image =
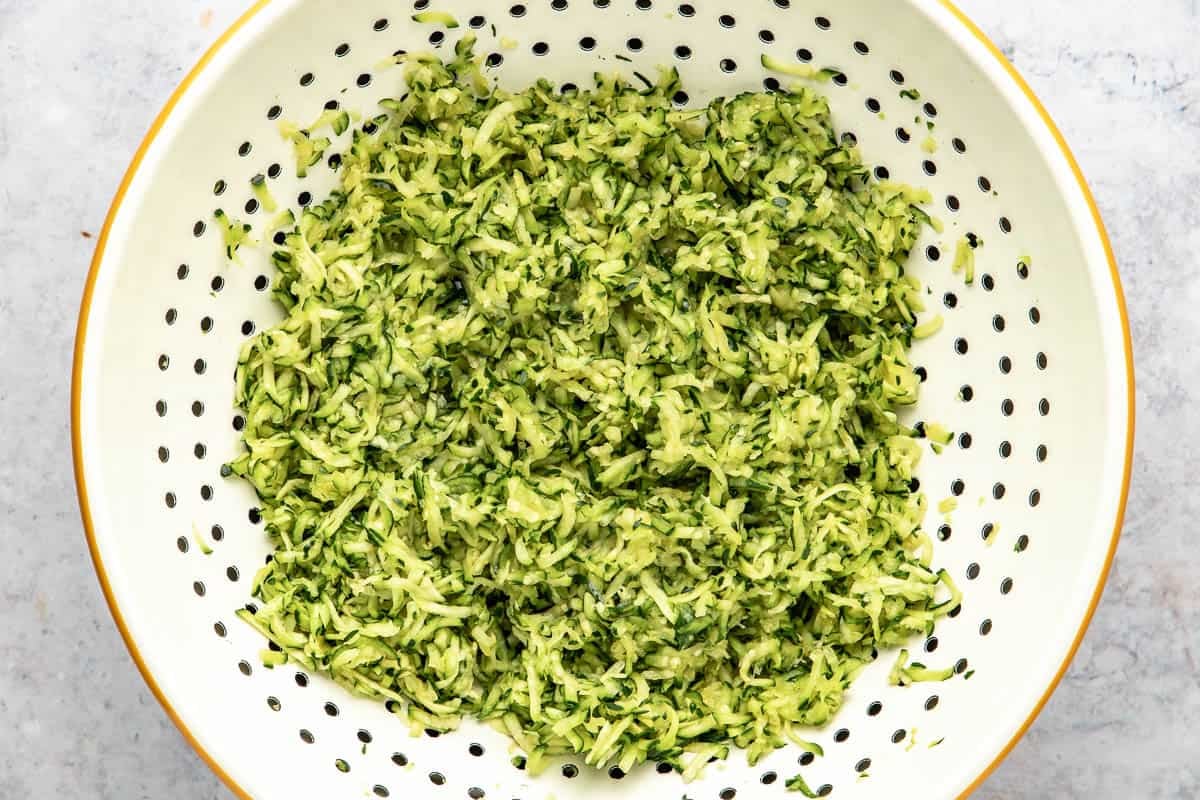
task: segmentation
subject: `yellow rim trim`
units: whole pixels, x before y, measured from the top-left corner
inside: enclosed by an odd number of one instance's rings
[[[1061,665],[1025,721],[992,761],[958,798],[963,800],[978,788],[1000,765],[1032,725],[1061,681],[1077,652],[1101,598],[1116,552],[1126,509],[1131,477],[1135,423],[1135,380],[1131,331],[1125,298],[1110,240],[1094,197],[1078,163],[1058,127],[1040,100],[1014,66],[987,35],[969,18],[949,0],[939,0],[940,4],[952,15],[995,57],[1033,106],[1051,134],[1069,165],[1093,218],[1109,267],[1122,328],[1127,392],[1127,432],[1121,490],[1111,541],[1092,596],[1075,637]]]
[[[148,150],[185,93],[222,48],[272,0],[258,0],[213,43],[175,89],[143,138],[116,192],[98,239],[84,288],[77,327],[72,375],[71,415],[74,470],[81,515],[92,560],[109,609],[131,655],[149,688],[187,741],[218,776],[242,800],[253,799],[200,744],[168,700],[143,659],[118,607],[96,542],[83,466],[80,415],[83,354],[95,283],[113,223],[128,190]],[[1024,723],[980,775],[958,797],[962,800],[984,783],[1026,733],[1059,684],[1077,652],[1102,595],[1113,562],[1126,509],[1132,465],[1135,416],[1133,350],[1126,303],[1111,244],[1095,200],[1079,166],[1057,125],[1025,80],[985,33],[949,0],[938,0],[998,61],[1037,111],[1068,163],[1089,208],[1108,261],[1122,328],[1127,384],[1127,434],[1121,492],[1111,541],[1094,592],[1076,635],[1062,663]]]

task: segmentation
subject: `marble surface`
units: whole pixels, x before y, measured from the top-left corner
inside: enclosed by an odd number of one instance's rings
[[[202,49],[230,22],[246,0],[0,0],[0,271],[7,286],[0,299],[0,626],[0,798],[230,798],[229,793],[183,741],[138,677],[107,612],[84,547],[71,474],[68,413],[70,361],[76,309],[94,241],[82,233],[98,231],[112,192],[148,122]],[[1200,299],[1200,150],[1200,19],[1197,0],[962,0],[961,4],[1015,61],[1055,115],[1089,176],[1113,236],[1127,291],[1138,357],[1138,453],[1125,533],[1112,579],[1078,658],[1037,723],[976,798],[1200,798],[1200,548],[1195,539],[1200,501],[1188,488],[1200,465],[1200,416],[1191,411],[1193,382],[1200,382],[1200,320],[1188,298]]]

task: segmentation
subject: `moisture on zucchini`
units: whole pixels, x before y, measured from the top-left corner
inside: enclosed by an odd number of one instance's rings
[[[849,684],[876,652],[929,630],[958,601],[949,580],[930,566],[931,542],[919,529],[927,504],[911,483],[922,447],[897,413],[917,400],[919,382],[907,357],[921,303],[918,283],[902,268],[929,217],[917,207],[929,194],[872,179],[854,150],[839,143],[825,99],[808,89],[727,97],[695,110],[672,110],[679,83],[673,71],[645,90],[599,74],[596,89],[557,93],[546,80],[518,92],[488,89],[466,38],[446,65],[427,55],[407,58],[405,94],[383,103],[388,113],[354,130],[329,198],[303,210],[273,258],[284,321],[246,342],[236,373],[236,400],[245,413],[244,451],[228,468],[255,487],[274,554],[252,583],[261,607],[238,613],[296,662],[404,710],[413,729],[452,729],[467,714],[490,722],[513,738],[534,772],[553,754],[575,753],[591,765],[668,761],[690,776],[737,745],[757,758],[832,718]]]

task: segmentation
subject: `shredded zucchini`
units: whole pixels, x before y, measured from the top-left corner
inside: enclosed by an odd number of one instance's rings
[[[798,792],[807,798],[817,798],[818,796],[808,785],[801,774],[798,773],[790,778],[785,782],[785,788],[790,792]]]
[[[273,213],[277,211],[278,205],[266,182],[266,177],[261,174],[257,174],[251,180],[252,191],[258,201],[264,210],[269,213]]]
[[[913,339],[919,339],[929,338],[942,330],[944,324],[944,317],[939,313],[925,322],[915,327],[913,331]]]
[[[417,22],[423,24],[439,24],[451,29],[456,28],[460,25],[457,20],[452,14],[442,11],[424,11],[412,15],[412,19]]]
[[[929,422],[924,425],[924,435],[930,440],[936,443],[943,445],[949,444],[953,439],[954,433],[946,429],[942,424],[934,422]]]
[[[297,176],[304,178],[307,174],[307,169],[317,163],[332,143],[328,137],[314,137],[313,133],[322,128],[327,127],[331,129],[336,137],[347,131],[352,121],[348,112],[334,108],[325,110],[308,128],[301,128],[292,122],[281,121],[279,125],[280,134],[292,143],[297,165]]]
[[[193,522],[192,531],[192,536],[193,540],[203,555],[210,555],[214,552],[212,548],[200,533],[198,528]]]
[[[251,234],[252,226],[239,220],[229,217],[223,210],[218,208],[214,212],[214,218],[221,232],[223,246],[226,258],[231,261],[239,261],[238,252],[243,243],[252,245],[256,243]]]
[[[296,219],[295,214],[289,209],[284,209],[271,219],[265,230],[268,234],[284,228],[290,228],[295,225]]]
[[[513,738],[535,773],[551,754],[578,753],[588,764],[630,767],[649,759],[671,762],[689,778],[736,745],[753,761],[832,717],[855,675],[882,649],[924,634],[958,602],[951,583],[928,565],[930,540],[919,530],[927,502],[911,485],[922,445],[896,415],[917,399],[918,381],[908,358],[921,287],[902,267],[929,217],[917,207],[928,195],[898,184],[872,182],[854,150],[839,144],[825,99],[808,89],[719,99],[699,110],[671,110],[679,78],[672,72],[644,91],[603,75],[594,89],[559,94],[545,80],[517,93],[486,89],[467,37],[446,65],[427,55],[406,59],[406,92],[354,136],[339,168],[340,186],[323,202],[303,210],[273,258],[284,321],[247,342],[238,361],[235,398],[245,413],[244,451],[228,468],[256,489],[274,554],[252,584],[262,606],[239,614],[289,657],[366,695],[397,701],[414,729],[451,729],[467,714],[489,721]]]
[[[821,71],[809,65],[785,62],[763,53],[760,57],[760,64],[766,69],[799,78],[813,78],[819,76]]]
[[[950,679],[954,674],[953,666],[942,669],[931,669],[918,662],[908,663],[909,654],[907,649],[902,649],[899,653],[897,658],[889,675],[889,683],[893,685],[908,685],[919,682],[938,682]]]
[[[951,271],[956,274],[962,271],[964,278],[964,283],[968,285],[973,283],[975,275],[975,250],[984,243],[973,234],[969,234],[958,241]]]

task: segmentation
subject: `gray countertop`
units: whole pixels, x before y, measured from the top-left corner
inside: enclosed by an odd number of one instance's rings
[[[7,288],[0,296],[0,553],[0,798],[229,798],[230,794],[184,742],[139,678],[108,614],[86,553],[72,482],[68,414],[71,349],[77,307],[93,243],[82,233],[98,231],[116,183],[147,125],[184,72],[245,4],[245,0],[0,0],[0,269]],[[1190,413],[1193,380],[1200,384],[1200,316],[1183,301],[1200,295],[1200,73],[1200,20],[1197,0],[962,0],[961,4],[1016,63],[1059,122],[1091,182],[1112,234],[1127,291],[1137,353],[1139,428],[1132,494],[1121,548],[1101,606],[1073,667],[1037,722],[976,798],[1197,798],[1200,792],[1200,544],[1192,540],[1200,505],[1187,488],[1199,463],[1200,414]]]

